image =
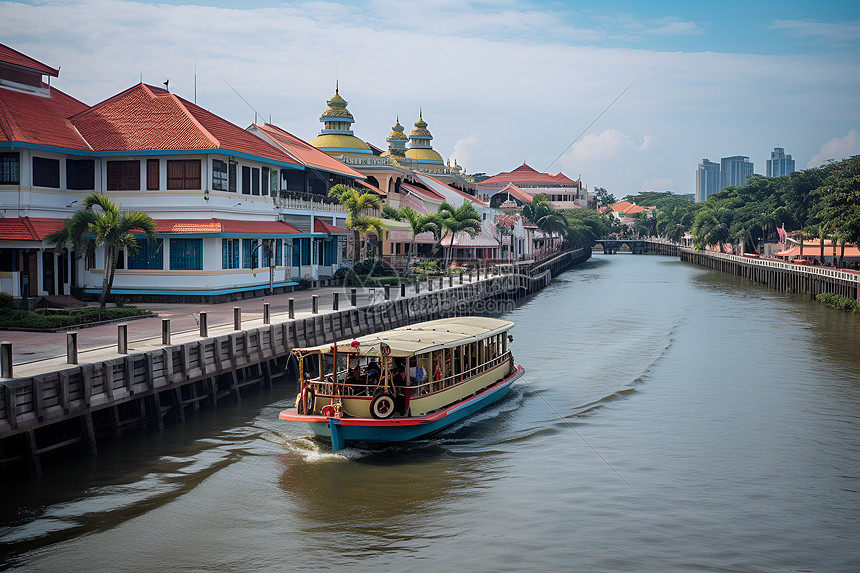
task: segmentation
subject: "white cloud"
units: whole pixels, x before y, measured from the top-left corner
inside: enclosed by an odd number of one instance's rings
[[[648,181],[644,181],[641,185],[641,190],[665,191],[673,189],[674,178],[661,178],[654,178]]]
[[[831,159],[838,161],[860,153],[860,135],[855,129],[851,129],[844,137],[834,137],[821,146],[818,153],[813,156],[807,164],[807,168],[812,168],[820,166]]]
[[[703,33],[703,31],[696,23],[688,21],[681,21],[672,19],[657,21],[658,27],[648,30],[648,33],[653,34],[689,35],[695,35]]]
[[[460,139],[455,143],[453,151],[448,158],[452,164],[456,160],[459,165],[465,167],[469,166],[471,161],[475,158],[475,152],[481,143],[481,138],[475,134],[470,134],[468,137]]]
[[[770,24],[769,29],[784,30],[791,36],[813,38],[825,43],[856,43],[860,37],[860,22],[840,22],[836,23],[795,20],[777,20]]]

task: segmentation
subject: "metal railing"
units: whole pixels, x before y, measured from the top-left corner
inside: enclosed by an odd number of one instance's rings
[[[847,281],[860,283],[860,274],[853,273],[825,267],[810,266],[766,259],[753,258],[712,251],[696,251],[692,249],[682,248],[683,251],[693,254],[701,254],[720,259],[757,266],[769,268],[775,268],[812,275],[834,278]]]

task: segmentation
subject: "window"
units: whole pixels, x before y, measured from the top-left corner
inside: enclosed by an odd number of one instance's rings
[[[168,175],[167,188],[170,190],[197,190],[201,189],[201,164],[200,160],[167,160]]]
[[[274,266],[281,266],[283,260],[282,255],[283,251],[282,247],[283,245],[283,241],[279,239],[275,239],[275,257]]]
[[[228,168],[225,162],[218,160],[213,160],[213,164],[212,171],[213,175],[212,186],[212,190],[229,191],[228,174]]]
[[[145,238],[137,238],[137,241],[139,249],[135,255],[128,258],[128,269],[155,269],[159,270],[163,269],[163,239],[158,239],[152,240]]]
[[[252,195],[260,195],[260,168],[252,168],[251,173]]]
[[[302,239],[293,240],[292,245],[291,261],[293,266],[299,267],[301,263],[301,243]]]
[[[242,194],[250,195],[251,191],[251,169],[247,166],[242,166]]]
[[[262,195],[267,196],[269,195],[270,176],[270,172],[269,168],[263,166],[262,171]]]
[[[67,180],[66,187],[70,190],[94,190],[94,160],[80,160],[66,159],[66,174]]]
[[[170,239],[170,270],[202,270],[202,239]]]
[[[237,179],[236,164],[231,162],[229,165],[229,192],[235,193],[237,190]]]
[[[240,268],[240,262],[239,258],[240,248],[240,239],[222,239],[222,269],[233,269]]]
[[[127,161],[107,161],[107,190],[140,190],[140,164],[139,160],[131,160]]]
[[[300,265],[311,265],[311,238],[302,238],[298,240],[299,252],[299,257],[301,258],[296,259]]]
[[[16,185],[20,183],[20,161],[18,152],[12,153],[0,153],[0,184],[12,184]]]
[[[39,187],[60,188],[59,160],[33,156],[33,185]]]
[[[160,168],[158,159],[148,159],[146,166],[146,190],[159,190],[160,186]]]
[[[257,239],[243,239],[243,268],[252,269],[257,268],[257,260],[258,256],[257,251]]]

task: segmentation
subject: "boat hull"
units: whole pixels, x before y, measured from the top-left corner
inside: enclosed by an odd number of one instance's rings
[[[518,366],[510,375],[472,397],[465,399],[430,415],[385,419],[345,417],[340,419],[314,415],[299,415],[294,407],[280,413],[280,420],[307,422],[317,436],[331,439],[335,452],[351,442],[400,442],[420,438],[442,430],[478,411],[496,402],[505,396],[514,382],[525,372],[522,366]]]

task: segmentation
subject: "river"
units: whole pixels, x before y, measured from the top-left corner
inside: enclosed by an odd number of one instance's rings
[[[349,449],[336,456],[303,425],[278,422],[278,412],[294,399],[295,387],[283,387],[191,416],[187,424],[102,445],[98,459],[77,453],[46,467],[46,477],[3,482],[0,491],[0,567],[42,571],[295,571],[322,569],[345,571],[528,571],[856,571],[860,556],[860,319],[799,296],[785,295],[741,279],[658,256],[596,255],[505,315],[515,322],[513,352],[527,372],[505,400],[433,439],[371,451]]]

